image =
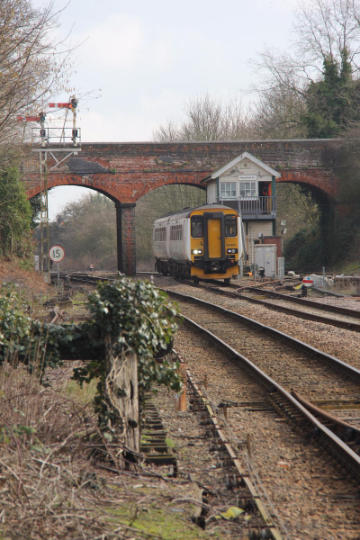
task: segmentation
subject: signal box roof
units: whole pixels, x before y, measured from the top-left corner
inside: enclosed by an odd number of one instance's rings
[[[267,172],[271,176],[278,178],[282,175],[264,163],[248,152],[245,152],[240,155],[219,169],[214,172],[209,176],[203,179],[200,183],[206,183],[219,177],[242,161],[247,159],[253,163],[258,167],[262,169]]]

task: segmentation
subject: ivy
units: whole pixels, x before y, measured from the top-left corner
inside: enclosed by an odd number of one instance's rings
[[[307,111],[302,117],[302,121],[307,130],[307,136],[311,138],[318,137],[325,138],[338,136],[346,129],[359,120],[360,116],[359,100],[360,96],[360,86],[358,80],[352,80],[351,73],[351,64],[349,56],[349,52],[346,48],[341,51],[341,64],[331,55],[327,56],[324,60],[321,80],[310,83],[306,91],[305,95]]]
[[[15,254],[21,257],[28,255],[30,251],[31,206],[26,197],[25,189],[19,178],[19,171],[14,167],[10,167],[0,171],[0,199],[1,203],[0,224],[0,253],[3,255]]]
[[[112,350],[115,355],[131,350],[137,355],[138,363],[138,380],[140,404],[143,402],[145,394],[155,384],[165,385],[176,391],[180,390],[181,384],[178,372],[178,364],[168,359],[165,354],[172,348],[173,337],[177,329],[176,318],[178,314],[174,306],[168,302],[166,294],[160,291],[147,281],[135,281],[125,277],[121,278],[113,283],[99,283],[95,292],[89,296],[88,305],[91,316],[89,339],[94,341],[94,346],[99,352],[99,343],[104,347],[105,337],[110,336]],[[110,414],[105,393],[106,366],[104,361],[105,353],[104,348],[101,354],[97,354],[84,366],[74,370],[74,379],[81,383],[88,382],[94,378],[98,379],[97,394],[95,398],[95,409],[99,416],[100,426],[104,426],[109,419]]]
[[[7,361],[14,366],[16,366],[21,363],[26,365],[30,373],[35,371],[38,375],[42,383],[46,365],[54,367],[61,363],[59,344],[59,335],[65,331],[53,325],[48,325],[32,319],[27,313],[28,309],[28,305],[22,297],[18,288],[12,284],[2,285],[0,292],[0,311],[1,315],[0,322],[0,363]]]

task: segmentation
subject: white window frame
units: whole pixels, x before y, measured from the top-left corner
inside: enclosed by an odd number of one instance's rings
[[[240,200],[254,200],[258,198],[259,188],[259,182],[256,180],[240,180],[238,184],[239,196]],[[243,191],[241,188],[243,184],[250,184],[250,188],[248,189],[249,193],[248,195],[242,195],[242,191]]]
[[[220,184],[220,199],[236,199],[238,196],[238,182],[236,181],[221,181]],[[235,188],[235,194],[231,195],[226,192],[225,187],[229,185],[233,185]],[[224,188],[224,192],[223,190],[222,188]],[[231,189],[227,190],[230,191],[230,190]]]

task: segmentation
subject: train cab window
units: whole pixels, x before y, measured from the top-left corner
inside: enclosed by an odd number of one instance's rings
[[[191,236],[194,238],[200,238],[204,236],[203,229],[203,216],[197,215],[191,217]]]
[[[237,234],[237,223],[236,216],[232,215],[226,215],[225,218],[225,236],[228,237],[235,237]]]

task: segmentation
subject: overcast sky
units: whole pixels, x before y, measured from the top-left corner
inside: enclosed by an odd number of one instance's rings
[[[53,39],[60,39],[69,34],[68,44],[75,48],[72,54],[72,71],[70,84],[79,99],[79,123],[83,142],[151,141],[155,129],[171,120],[177,122],[184,118],[184,109],[189,100],[208,94],[212,97],[226,102],[234,98],[239,99],[247,106],[255,96],[253,89],[260,82],[254,61],[262,50],[272,49],[284,52],[291,47],[292,31],[297,0],[182,0],[174,2],[161,0],[59,0],[53,0],[54,11],[63,9],[58,18],[58,27]],[[57,188],[49,192],[49,210],[51,218],[69,200],[82,192],[80,188]],[[34,7],[48,6],[49,0],[31,0]],[[57,100],[66,101],[69,95],[57,96]]]

